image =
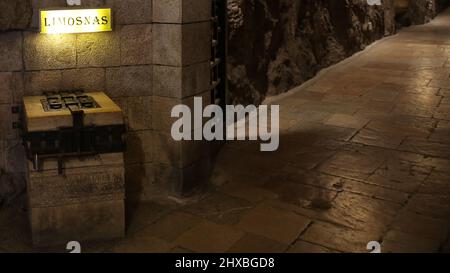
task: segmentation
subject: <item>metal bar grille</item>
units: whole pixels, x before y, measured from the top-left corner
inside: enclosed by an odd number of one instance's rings
[[[212,29],[211,34],[212,38],[211,55],[211,92],[212,104],[220,105],[225,108],[227,97],[226,93],[227,87],[226,60],[227,52],[227,0],[212,0],[212,17],[211,21]]]

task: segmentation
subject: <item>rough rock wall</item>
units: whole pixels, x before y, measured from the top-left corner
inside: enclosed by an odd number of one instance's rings
[[[401,24],[406,25],[423,24],[428,22],[432,19],[441,11],[448,6],[450,0],[409,0],[409,7],[404,15],[403,13],[399,20]]]
[[[410,14],[411,23],[414,24],[423,24],[428,22],[435,16],[436,12],[436,4],[434,0],[418,0],[414,1],[410,1],[410,8],[408,13]]]
[[[231,103],[259,103],[267,96],[281,93],[301,84],[312,77],[320,70],[338,62],[364,48],[376,40],[395,33],[396,29],[395,17],[396,13],[394,0],[382,0],[382,6],[369,6],[367,0],[229,0],[230,36],[228,73]],[[418,14],[428,14],[428,0],[410,0],[415,3],[410,7]],[[436,6],[433,1],[433,11]]]
[[[450,6],[450,0],[438,0],[434,1],[436,2],[435,6],[436,8],[436,12],[438,12],[438,13],[442,11]]]

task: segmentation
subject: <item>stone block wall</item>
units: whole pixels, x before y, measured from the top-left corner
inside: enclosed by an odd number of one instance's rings
[[[211,0],[154,0],[153,5],[154,15],[153,20],[154,54],[153,58],[154,108],[157,112],[169,113],[173,106],[181,103],[192,106],[195,97],[202,97],[204,102],[210,104],[210,89],[211,29]],[[174,142],[170,135],[171,124],[176,120],[171,118],[169,114],[162,117],[155,119],[153,126],[156,132],[153,139],[155,143],[157,157],[156,166],[157,174],[155,178],[165,184],[162,188],[167,188],[172,192],[190,192],[200,181],[204,181],[208,177],[210,148],[207,142]]]
[[[104,33],[47,35],[38,33],[39,8],[67,8],[66,0],[42,0],[14,1],[0,0],[0,79],[0,169],[17,176],[25,172],[25,159],[18,134],[10,124],[19,117],[11,113],[11,106],[19,105],[23,96],[38,95],[45,91],[80,89],[87,91],[105,91],[124,111],[129,132],[127,137],[126,172],[127,198],[146,199],[162,191],[178,194],[188,193],[197,185],[201,184],[207,178],[209,159],[209,144],[195,142],[183,143],[171,141],[170,130],[173,121],[170,117],[171,107],[181,103],[191,104],[194,96],[203,96],[208,104],[210,99],[210,75],[209,68],[211,37],[211,0],[82,0],[82,7],[111,7],[113,11],[113,31]],[[16,15],[5,12],[11,8],[22,10]],[[19,191],[23,186],[20,182],[15,185]]]

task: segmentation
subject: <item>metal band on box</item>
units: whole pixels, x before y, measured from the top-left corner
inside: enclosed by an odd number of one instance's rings
[[[45,93],[45,99],[41,99],[42,107],[45,112],[56,112],[64,110],[69,110],[72,116],[73,123],[73,127],[61,127],[57,130],[28,132],[27,130],[22,130],[22,136],[28,159],[33,162],[33,166],[35,170],[41,170],[40,165],[41,160],[48,158],[58,158],[58,171],[61,175],[63,171],[63,162],[65,158],[73,157],[88,156],[99,154],[116,153],[123,152],[126,148],[124,136],[126,132],[125,125],[85,126],[84,123],[85,109],[91,109],[100,108],[97,102],[91,97],[86,95],[79,91],[75,92]]]

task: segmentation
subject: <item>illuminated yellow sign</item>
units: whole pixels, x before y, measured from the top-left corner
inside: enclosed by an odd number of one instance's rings
[[[84,33],[97,32],[112,31],[112,16],[111,9],[107,8],[102,9],[80,9],[58,10],[40,10],[40,19],[41,33],[53,34],[76,33]]]

